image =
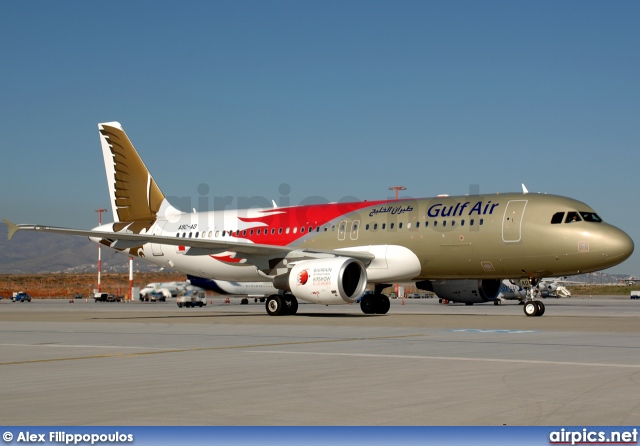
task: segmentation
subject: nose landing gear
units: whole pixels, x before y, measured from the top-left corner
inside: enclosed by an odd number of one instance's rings
[[[528,278],[530,279],[520,279],[520,284],[526,292],[526,297],[523,308],[525,315],[529,317],[542,316],[545,311],[545,305],[540,301],[535,299],[540,296],[540,292],[536,285],[540,279]]]

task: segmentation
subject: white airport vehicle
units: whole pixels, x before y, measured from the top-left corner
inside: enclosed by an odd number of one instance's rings
[[[190,291],[185,294],[177,298],[177,304],[179,308],[186,307],[202,307],[207,305],[204,291]]]

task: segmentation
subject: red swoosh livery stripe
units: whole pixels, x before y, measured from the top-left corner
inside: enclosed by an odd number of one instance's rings
[[[238,217],[239,220],[245,223],[259,223],[253,229],[262,229],[260,236],[255,233],[251,236],[249,228],[244,235],[242,229],[238,234],[234,230],[233,237],[246,239],[258,244],[269,244],[279,246],[286,246],[307,235],[310,225],[315,231],[318,226],[322,226],[343,216],[367,208],[371,208],[389,202],[388,200],[381,201],[370,201],[351,203],[341,203],[303,206],[262,210],[263,216],[250,218],[246,217]],[[305,227],[305,232],[299,232],[299,227]],[[268,230],[268,234],[264,235],[264,228]],[[359,216],[360,220],[369,214]],[[294,234],[293,228],[297,228]],[[282,229],[282,233],[278,232]]]

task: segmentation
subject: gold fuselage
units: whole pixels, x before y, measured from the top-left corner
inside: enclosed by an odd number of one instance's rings
[[[589,272],[611,267],[625,260],[633,252],[633,242],[622,230],[604,222],[581,221],[551,224],[552,217],[559,212],[580,212],[595,213],[593,209],[580,201],[555,195],[506,193],[480,196],[441,197],[391,202],[365,208],[345,215],[321,227],[320,232],[308,234],[295,243],[301,246],[328,249],[356,247],[371,245],[397,245],[409,248],[418,258],[421,265],[421,274],[413,279],[550,277]]]
[[[619,264],[633,253],[633,242],[624,232],[596,217],[589,222],[581,218],[581,214],[596,215],[592,208],[579,201],[559,196],[540,194],[507,193],[490,195],[443,197],[389,201],[326,204],[285,208],[221,211],[198,214],[183,214],[179,220],[163,226],[163,235],[181,238],[254,243],[258,245],[285,246],[302,250],[326,250],[369,251],[377,256],[368,269],[371,280],[373,268],[377,268],[376,281],[380,283],[400,275],[404,264],[413,271],[407,280],[443,279],[536,278],[570,275],[600,270]],[[226,254],[220,256],[212,255],[206,267],[187,256],[172,256],[175,266],[192,274],[225,280],[260,280],[250,260],[238,262],[242,255]],[[564,222],[569,213],[578,213],[579,222]],[[553,216],[562,213],[561,222],[552,222]],[[162,258],[146,255],[148,260],[162,262]],[[270,275],[279,274],[275,266]]]

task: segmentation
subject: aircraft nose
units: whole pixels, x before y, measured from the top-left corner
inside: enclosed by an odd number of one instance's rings
[[[604,248],[610,259],[620,263],[630,257],[634,250],[634,242],[626,233],[619,229],[615,228],[612,228],[606,232],[604,236]]]

